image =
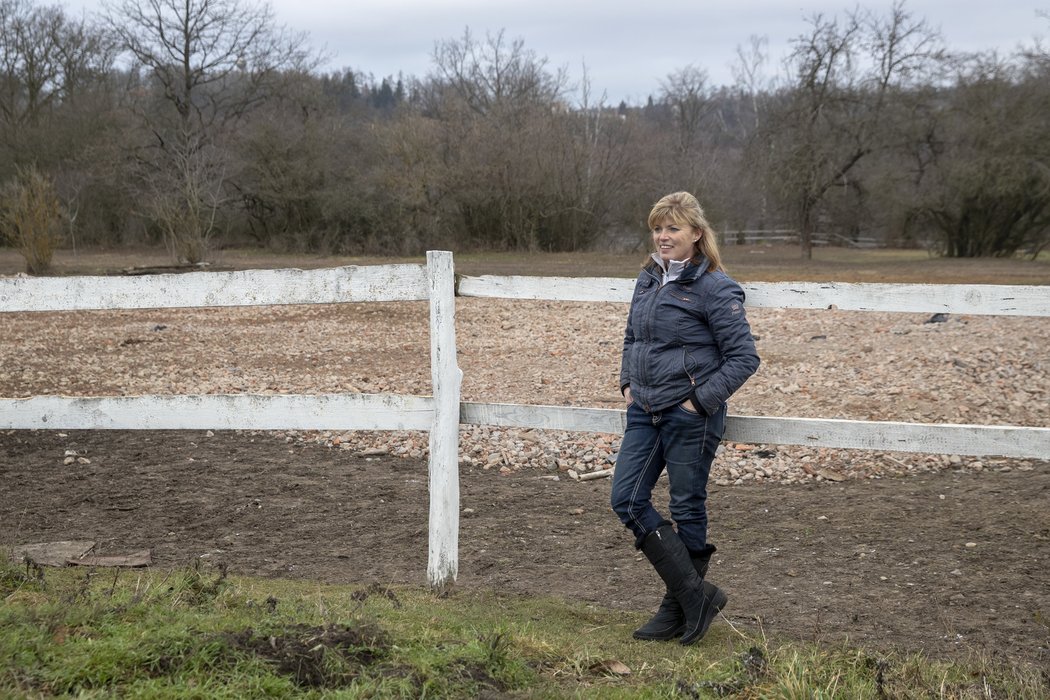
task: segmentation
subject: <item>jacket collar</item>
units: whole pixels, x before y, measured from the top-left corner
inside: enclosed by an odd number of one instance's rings
[[[702,256],[697,263],[691,261],[686,263],[680,274],[674,281],[683,283],[688,282],[692,282],[699,278],[705,272],[709,265],[709,261],[706,256]],[[664,271],[663,263],[654,257],[650,263],[646,265],[644,269],[661,283]]]

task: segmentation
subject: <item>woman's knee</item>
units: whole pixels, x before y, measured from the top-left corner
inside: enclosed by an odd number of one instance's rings
[[[632,502],[629,491],[625,489],[616,489],[615,484],[610,497],[610,504],[613,511],[620,518],[621,522],[627,523],[630,518],[629,514],[632,508]]]

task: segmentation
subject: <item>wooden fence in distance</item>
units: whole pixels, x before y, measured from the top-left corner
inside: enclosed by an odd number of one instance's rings
[[[458,478],[458,425],[471,424],[584,432],[623,433],[624,410],[464,402],[459,399],[462,374],[457,365],[454,320],[455,296],[564,301],[629,302],[633,288],[631,279],[503,276],[455,277],[451,252],[429,252],[426,265],[407,264],[313,270],[266,270],[153,275],[136,277],[0,278],[0,312],[195,307],[427,300],[430,304],[432,396],[347,394],[311,395],[211,395],[96,397],[39,396],[22,399],[0,399],[0,429],[184,429],[429,430],[430,440],[430,504],[428,581],[435,589],[451,584],[458,572],[459,483]],[[727,422],[725,439],[737,442],[948,454],[1050,458],[1050,428],[863,421],[730,415]],[[761,307],[1033,316],[1050,316],[1050,286],[796,283],[744,283],[748,307]]]

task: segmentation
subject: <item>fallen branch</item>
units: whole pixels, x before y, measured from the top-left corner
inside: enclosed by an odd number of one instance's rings
[[[612,467],[607,469],[580,474],[572,470],[568,471],[569,476],[575,480],[580,481],[585,481],[608,477],[612,476],[614,470]]]

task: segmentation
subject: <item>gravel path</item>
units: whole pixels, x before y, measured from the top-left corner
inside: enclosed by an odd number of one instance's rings
[[[216,309],[5,314],[0,339],[0,397],[60,394],[81,396],[194,393],[281,393],[392,392],[425,395],[430,393],[428,311],[425,302]],[[764,364],[731,402],[734,414],[1050,427],[1050,318],[955,316],[933,323],[929,315],[862,312],[755,309],[748,312]],[[457,332],[463,400],[621,408],[617,382],[626,304],[458,299]],[[728,443],[712,474],[716,483],[837,481],[946,470],[1028,470],[1039,461]],[[617,436],[463,426],[461,430],[461,460],[468,465],[508,472],[527,469],[576,474],[610,468],[619,445]],[[422,458],[428,446],[425,432],[289,433],[288,440],[318,442],[345,450]]]

